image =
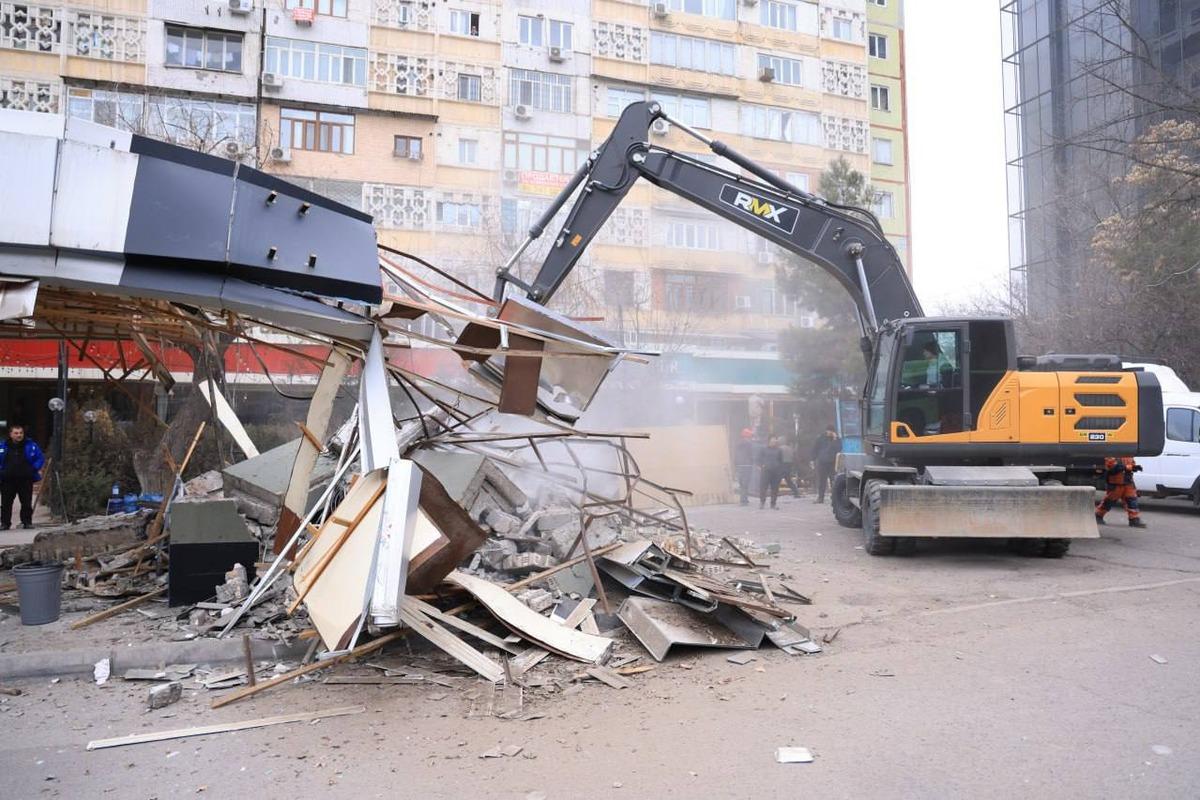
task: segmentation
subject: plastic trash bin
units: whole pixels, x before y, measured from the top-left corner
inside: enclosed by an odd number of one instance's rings
[[[23,625],[39,625],[54,622],[59,618],[61,610],[61,583],[64,566],[58,562],[35,561],[15,566],[12,571],[17,583],[21,621]]]

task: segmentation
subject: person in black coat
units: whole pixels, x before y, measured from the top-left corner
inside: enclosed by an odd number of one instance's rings
[[[783,453],[778,436],[771,436],[759,455],[759,465],[761,469],[760,488],[760,509],[764,508],[769,495],[770,504],[772,509],[777,509],[778,489],[785,472]]]
[[[810,466],[814,469],[815,473],[817,496],[813,502],[817,503],[823,503],[826,489],[832,478],[837,455],[841,450],[841,440],[833,426],[829,426],[823,434],[817,438],[812,448]]]

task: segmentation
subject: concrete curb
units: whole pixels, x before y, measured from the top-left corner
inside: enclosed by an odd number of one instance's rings
[[[56,650],[0,655],[0,679],[64,676],[92,673],[95,663],[105,658],[111,658],[111,674],[115,679],[131,668],[152,669],[171,664],[189,663],[210,664],[244,660],[242,640],[238,637],[220,640],[208,639],[125,647],[100,647],[67,651]],[[303,657],[309,643],[298,640],[286,646],[276,642],[252,639],[252,655],[255,660],[296,660]]]

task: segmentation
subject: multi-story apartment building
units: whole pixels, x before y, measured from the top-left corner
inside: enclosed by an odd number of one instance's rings
[[[902,0],[867,0],[868,32],[868,72],[870,84],[871,178],[876,194],[874,211],[911,275],[911,261],[908,244],[911,236],[907,144],[904,20]]]
[[[900,0],[559,0],[413,2],[402,0],[49,0],[37,4],[0,3],[0,107],[56,111],[135,129],[255,164],[374,215],[381,243],[420,255],[488,291],[497,266],[522,238],[526,229],[633,100],[656,98],[676,118],[775,168],[802,187],[814,187],[829,162],[840,155],[871,176],[880,192],[877,210],[907,263],[907,202]],[[701,420],[738,422],[749,395],[786,397],[790,377],[773,352],[779,329],[818,322],[801,301],[778,290],[774,275],[782,254],[765,242],[648,184],[631,191],[556,301],[568,310],[603,318],[601,325],[626,342],[670,350],[670,377],[680,392],[702,402],[686,406]],[[653,130],[655,142],[709,159],[700,143],[664,124]],[[536,249],[522,263],[527,275],[538,265]]]

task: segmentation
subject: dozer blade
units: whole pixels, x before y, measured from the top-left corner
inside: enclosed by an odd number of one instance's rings
[[[1067,486],[954,486],[932,485],[884,485],[881,489],[880,535],[910,537],[1016,538],[1099,538],[1094,512],[1094,492],[1090,487]]]

